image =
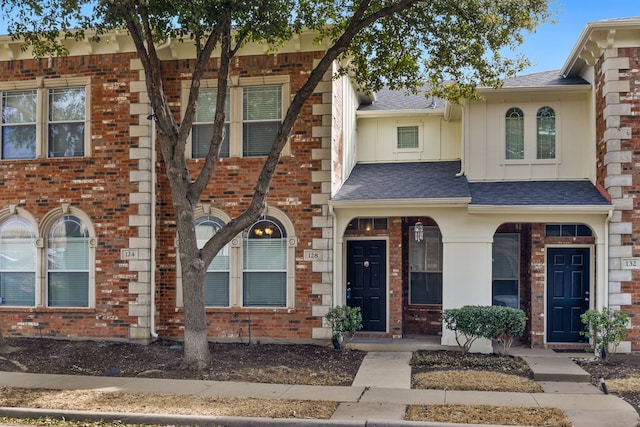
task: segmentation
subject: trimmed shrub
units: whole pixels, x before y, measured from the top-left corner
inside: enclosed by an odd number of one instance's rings
[[[348,333],[352,335],[358,330],[362,328],[362,316],[360,307],[352,307],[344,305],[346,306],[336,306],[330,309],[328,313],[324,316],[331,326],[332,332],[332,340],[335,347],[340,349],[340,343],[345,333]]]
[[[446,309],[443,313],[443,320],[447,328],[455,332],[455,339],[464,354],[468,353],[473,343],[479,338],[494,339],[499,341],[502,345],[502,353],[507,355],[515,337],[523,334],[526,323],[526,316],[522,310],[499,306],[465,306],[458,309]]]
[[[608,352],[610,351],[615,353],[618,345],[625,337],[628,331],[629,315],[621,311],[604,307],[601,311],[593,309],[588,311],[581,315],[581,320],[585,326],[585,330],[580,334],[590,339],[596,356],[600,356],[602,360],[606,362]]]

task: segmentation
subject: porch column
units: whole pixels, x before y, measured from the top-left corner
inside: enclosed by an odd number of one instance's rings
[[[492,282],[491,278],[492,270],[492,248],[493,236],[483,237],[443,237],[443,310],[454,308],[459,308],[465,305],[479,305],[488,306],[492,304]],[[471,348],[472,352],[491,353],[492,349],[491,341],[486,339],[478,339]],[[443,327],[441,344],[448,346],[457,346],[454,332],[447,329],[443,321]]]

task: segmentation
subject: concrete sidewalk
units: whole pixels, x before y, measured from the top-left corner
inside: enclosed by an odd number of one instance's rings
[[[352,386],[315,386],[163,379],[53,375],[0,372],[0,386],[53,389],[70,389],[151,393],[166,392],[201,396],[246,397],[334,401],[341,402],[330,420],[284,420],[225,417],[185,417],[161,415],[92,413],[8,408],[0,408],[0,416],[24,416],[63,415],[68,419],[114,419],[151,424],[210,425],[214,423],[227,426],[286,425],[381,426],[452,426],[456,424],[428,423],[414,423],[403,421],[406,406],[412,404],[476,404],[535,407],[553,407],[562,409],[576,427],[634,427],[639,425],[638,414],[631,405],[612,395],[606,395],[588,382],[588,374],[572,362],[569,354],[555,353],[549,350],[514,349],[514,353],[524,358],[532,367],[536,379],[544,389],[545,393],[520,393],[432,390],[416,390],[410,388],[411,383],[409,363],[411,352],[374,351],[367,354]]]

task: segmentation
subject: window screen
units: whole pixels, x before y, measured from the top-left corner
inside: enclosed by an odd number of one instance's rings
[[[214,258],[208,267],[204,282],[205,302],[205,306],[229,306],[229,246],[227,243]],[[209,239],[224,225],[223,221],[216,217],[210,216],[205,216],[196,219],[196,234],[198,247],[202,248]]]
[[[84,88],[57,88],[49,90],[48,140],[50,157],[79,157],[84,155],[85,107],[85,92]]]
[[[89,233],[85,224],[78,218],[74,216],[64,216],[57,220],[52,226],[48,236],[47,255],[47,301],[49,307],[87,307],[89,303]]]
[[[36,124],[37,98],[35,89],[22,91],[2,92],[2,130],[1,134],[2,142],[2,159],[13,159],[36,158]]]
[[[273,218],[266,218],[253,224],[246,233],[243,246],[243,303],[245,307],[276,306],[281,307],[286,306],[287,301],[286,294],[287,264],[287,244],[286,233],[281,223]]]
[[[7,306],[35,306],[36,255],[35,233],[30,223],[23,218],[15,216],[4,221],[0,226],[0,305]]]
[[[282,87],[278,85],[271,85],[267,86],[252,86],[243,88],[243,156],[263,156],[269,153],[282,118]]]

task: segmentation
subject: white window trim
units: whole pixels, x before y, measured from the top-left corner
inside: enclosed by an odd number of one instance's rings
[[[394,138],[395,141],[394,144],[393,152],[401,153],[422,152],[424,148],[424,144],[423,123],[420,121],[416,122],[397,122],[395,127]],[[412,148],[398,148],[398,128],[402,128],[404,127],[417,127],[418,131],[418,147]]]
[[[242,88],[250,86],[279,85],[282,87],[282,115],[281,119],[283,119],[290,105],[290,75],[276,76],[248,77],[229,76],[229,101],[230,117],[225,119],[229,124],[230,133],[229,144],[229,158],[243,157],[242,137],[243,121],[242,101],[243,97]],[[183,80],[181,84],[181,114],[184,115],[188,101],[191,80]],[[207,79],[201,81],[200,88],[217,88],[217,79]],[[191,131],[186,144],[186,152],[187,158],[191,158],[192,148]],[[288,141],[283,150],[282,155],[289,156],[291,153],[290,142]],[[204,160],[200,158],[195,160]]]
[[[52,311],[83,310],[94,309],[96,305],[96,257],[97,239],[94,227],[88,215],[81,210],[65,203],[60,207],[49,211],[42,219],[39,224],[31,214],[24,209],[13,206],[0,210],[0,223],[12,215],[17,215],[29,221],[35,230],[36,236],[36,283],[35,308],[44,308]],[[47,307],[47,246],[45,237],[56,220],[64,215],[74,215],[87,225],[89,232],[89,252],[88,305],[84,307]],[[26,309],[35,307],[17,307]]]
[[[49,158],[48,153],[48,97],[49,89],[57,88],[85,87],[84,149],[84,156],[74,158],[83,158],[90,157],[91,141],[90,113],[91,111],[91,77],[67,77],[51,79],[47,79],[40,77],[33,80],[6,82],[0,82],[0,92],[8,92],[16,90],[36,90],[36,159]],[[7,159],[1,161],[18,161],[33,160],[35,159]],[[53,159],[62,159],[70,157],[50,157]]]
[[[561,163],[562,143],[562,124],[560,110],[560,106],[556,103],[536,103],[535,105],[531,104],[523,105],[515,104],[501,110],[501,117],[500,121],[502,146],[502,162],[506,165],[556,165]],[[537,112],[544,107],[549,107],[553,109],[555,114],[555,125],[556,129],[555,144],[555,158],[551,159],[537,159]],[[512,108],[518,108],[524,113],[524,159],[505,159],[506,147],[506,112]]]
[[[229,270],[230,283],[229,302],[229,307],[206,307],[207,310],[225,310],[243,308],[250,310],[290,309],[295,307],[295,252],[298,242],[292,222],[285,213],[278,209],[268,206],[265,212],[265,216],[270,216],[281,222],[287,234],[287,262],[286,307],[244,307],[242,300],[243,288],[242,279],[243,275],[242,250],[244,236],[241,232],[229,242],[230,248],[229,255],[230,259]],[[184,308],[184,301],[182,275],[178,243],[177,238],[174,244],[176,251],[176,308]],[[227,224],[232,218],[223,211],[205,204],[199,204],[195,210],[194,219],[204,216],[214,216],[219,218]]]

